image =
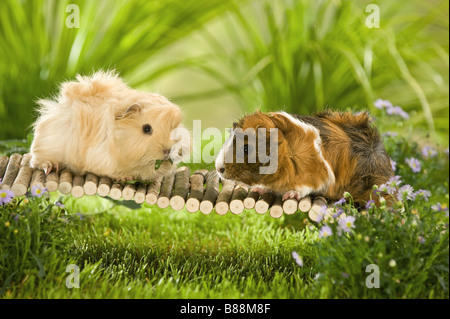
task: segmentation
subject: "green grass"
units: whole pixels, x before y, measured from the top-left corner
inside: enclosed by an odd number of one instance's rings
[[[422,199],[397,201],[394,207],[372,208],[358,212],[347,197],[347,204],[339,208],[349,216],[355,216],[354,229],[339,236],[338,220],[315,223],[302,213],[275,219],[249,210],[238,216],[230,213],[225,215],[179,212],[146,205],[141,206],[94,196],[77,199],[70,196],[59,197],[57,193],[41,198],[15,198],[8,204],[0,206],[0,295],[4,298],[449,298],[449,275],[448,182],[449,158],[439,148],[436,157],[423,157],[418,144],[398,137],[386,137],[385,145],[397,165],[396,174],[400,175],[403,184],[411,184],[415,190],[426,189],[433,193],[428,202]],[[79,289],[66,287],[66,268],[71,263],[81,268]],[[365,284],[367,276],[366,267],[375,263],[380,269],[380,288],[368,289]],[[404,160],[411,157],[417,158],[421,164],[421,173],[414,173]],[[334,231],[332,236],[319,239],[319,232],[326,224]],[[298,266],[292,256],[295,250],[303,259],[303,267]],[[53,204],[56,200],[64,202],[65,209]],[[443,204],[440,210],[435,206],[438,202]]]
[[[54,246],[50,250],[54,253],[51,257],[44,254],[38,255],[46,271],[45,279],[30,270],[37,268],[33,258],[28,256],[28,264],[17,270],[18,277],[6,293],[6,297],[61,298],[75,297],[90,298],[144,297],[149,298],[224,298],[237,298],[244,296],[249,298],[278,297],[287,298],[296,296],[296,286],[302,286],[309,281],[309,274],[292,263],[291,254],[293,249],[300,249],[311,254],[311,261],[316,253],[307,244],[314,242],[314,236],[304,237],[311,232],[298,232],[287,226],[283,220],[276,220],[250,212],[240,216],[228,215],[223,217],[215,214],[205,216],[200,213],[174,212],[153,207],[131,211],[124,207],[113,205],[109,200],[98,198],[86,198],[78,201],[68,197],[65,201],[68,212],[82,212],[82,221],[72,216],[59,232],[60,240],[66,243],[64,248]],[[65,267],[71,263],[79,265],[82,269],[80,278],[81,288],[71,290],[65,287]],[[19,226],[18,237],[27,236]],[[20,247],[20,251],[26,251],[29,247]],[[43,223],[42,227],[46,230],[50,226]],[[9,231],[16,226],[13,221]],[[9,237],[8,242],[15,242]]]
[[[136,0],[130,1],[114,1],[106,0],[90,1],[80,0],[74,1],[46,0],[28,1],[6,0],[0,2],[0,120],[1,124],[0,139],[22,138],[26,136],[34,117],[35,101],[41,98],[48,97],[57,93],[60,82],[74,78],[76,74],[89,74],[101,69],[116,69],[124,78],[133,74],[132,85],[155,81],[168,72],[180,68],[185,55],[181,54],[178,59],[164,60],[159,59],[154,65],[150,73],[143,66],[154,60],[156,55],[175,42],[187,36],[221,13],[230,8],[231,1],[216,0],[208,1],[185,0],[155,1]],[[67,28],[66,20],[71,12],[65,12],[68,4],[76,4],[79,8],[79,28]]]
[[[210,53],[197,62],[196,67],[214,79],[224,89],[238,98],[243,109],[248,112],[259,108],[265,111],[282,109],[299,114],[308,114],[328,107],[343,109],[351,107],[374,111],[373,102],[379,97],[393,101],[396,105],[400,105],[412,114],[412,120],[416,126],[421,126],[437,141],[448,145],[448,1],[377,1],[380,8],[380,29],[369,29],[365,23],[368,14],[365,10],[370,1],[309,1],[305,0],[287,1],[255,1],[222,18],[212,27],[201,30],[205,41],[210,47]]]

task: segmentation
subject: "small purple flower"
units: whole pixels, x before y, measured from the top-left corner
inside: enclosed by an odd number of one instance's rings
[[[391,159],[390,158],[390,162],[392,170],[394,173],[396,171],[396,167],[397,163]]]
[[[380,98],[381,99],[377,99],[374,103],[374,105],[377,109],[381,109],[381,110],[387,107],[393,107],[392,103],[390,101],[384,100]]]
[[[83,220],[83,215],[82,214],[78,212],[78,213],[75,214],[79,217],[79,220]]]
[[[416,198],[422,198],[426,201],[428,201],[429,197],[432,195],[430,191],[421,189],[417,191],[416,191],[414,195],[415,195]]]
[[[31,192],[32,196],[40,198],[41,197],[46,193],[47,193],[47,188],[39,186],[40,185],[36,185],[32,187]]]
[[[292,257],[293,257],[297,264],[298,265],[301,267],[303,267],[303,261],[301,257],[300,257],[296,251],[293,251],[292,253]]]
[[[346,201],[346,199],[345,198],[341,198],[341,199],[337,201],[332,205],[336,206],[339,205],[343,205]]]
[[[386,183],[381,185],[378,190],[378,191],[385,192],[389,194],[394,194],[398,188],[401,184],[402,183],[401,178],[401,177],[397,175],[390,178]],[[377,192],[373,192],[377,194],[379,193]]]
[[[19,220],[20,216],[20,214],[16,214],[14,217],[14,220],[17,221]]]
[[[333,218],[338,218],[343,212],[344,214],[344,210],[340,207],[337,207],[336,210],[335,215],[334,213]]]
[[[339,225],[341,229],[345,232],[350,232],[352,228],[355,228],[354,224],[355,220],[355,217],[351,216],[346,216],[345,218],[341,218],[339,221]]]
[[[421,164],[419,160],[415,158],[412,157],[405,160],[406,164],[407,163],[414,173],[417,173],[421,171]]]
[[[323,226],[319,231],[319,238],[326,237],[328,237],[332,235],[333,233],[330,227],[328,226]]]
[[[390,107],[386,107],[386,113],[389,115],[399,116],[406,120],[410,118],[409,114],[403,110],[400,106],[392,106]]]
[[[431,209],[436,212],[447,212],[448,214],[448,207],[446,203],[442,204],[438,202],[439,203],[435,203],[437,204],[431,206]]]
[[[10,203],[12,199],[14,196],[14,192],[10,190],[0,190],[0,206]]]
[[[415,195],[413,187],[410,185],[403,185],[398,191],[397,197],[399,201],[400,200],[404,199],[407,200],[415,200]]]
[[[422,244],[426,243],[425,242],[425,238],[422,236],[418,236],[418,238],[417,238],[419,243]]]
[[[389,131],[386,132],[382,134],[384,135],[382,136],[387,137],[394,137],[398,136],[398,133]]]
[[[423,157],[428,159],[429,158],[433,158],[437,156],[438,154],[436,149],[430,146],[424,146],[421,151]]]
[[[374,200],[370,200],[366,203],[365,208],[368,210],[374,207],[375,206],[375,202]]]
[[[349,278],[350,276],[348,273],[344,272],[341,273],[341,274],[343,278]]]
[[[54,204],[59,207],[61,208],[65,208],[65,205],[59,201],[56,201]]]

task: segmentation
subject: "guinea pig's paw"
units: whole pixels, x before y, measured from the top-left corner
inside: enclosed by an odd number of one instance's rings
[[[265,194],[270,192],[270,189],[266,188],[262,186],[254,186],[250,188],[252,189],[251,190],[258,193],[261,197],[262,196]]]
[[[304,194],[300,192],[293,190],[292,190],[285,193],[284,194],[282,198],[283,200],[284,201],[288,199],[294,199],[294,198],[299,201],[301,199],[304,197]]]
[[[59,171],[59,163],[57,162],[54,163],[49,161],[47,161],[38,165],[38,169],[39,168],[43,170],[44,170],[45,175],[46,175],[50,174],[54,169],[57,174]]]

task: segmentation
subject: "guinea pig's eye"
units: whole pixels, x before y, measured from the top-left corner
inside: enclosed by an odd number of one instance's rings
[[[246,143],[243,147],[243,152],[246,156],[247,155],[252,152],[252,146],[247,144]]]
[[[144,124],[142,128],[144,133],[144,134],[151,135],[152,133],[152,129],[151,125],[147,124],[145,124],[145,126]]]

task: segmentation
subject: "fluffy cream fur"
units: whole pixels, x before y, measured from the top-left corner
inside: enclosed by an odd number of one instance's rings
[[[164,175],[172,171],[174,165],[165,160],[160,168],[155,171],[155,160],[168,159],[169,150],[178,142],[170,139],[170,134],[173,129],[182,127],[182,111],[161,95],[137,91],[130,88],[115,73],[111,72],[98,72],[91,76],[77,76],[77,81],[62,83],[60,95],[53,100],[38,100],[40,115],[34,125],[34,138],[31,148],[31,166],[49,171],[55,167],[66,167],[76,173],[81,174],[89,172],[102,176],[107,176],[117,180],[151,180],[160,175]],[[152,134],[145,134],[142,127],[147,124],[152,126]]]

